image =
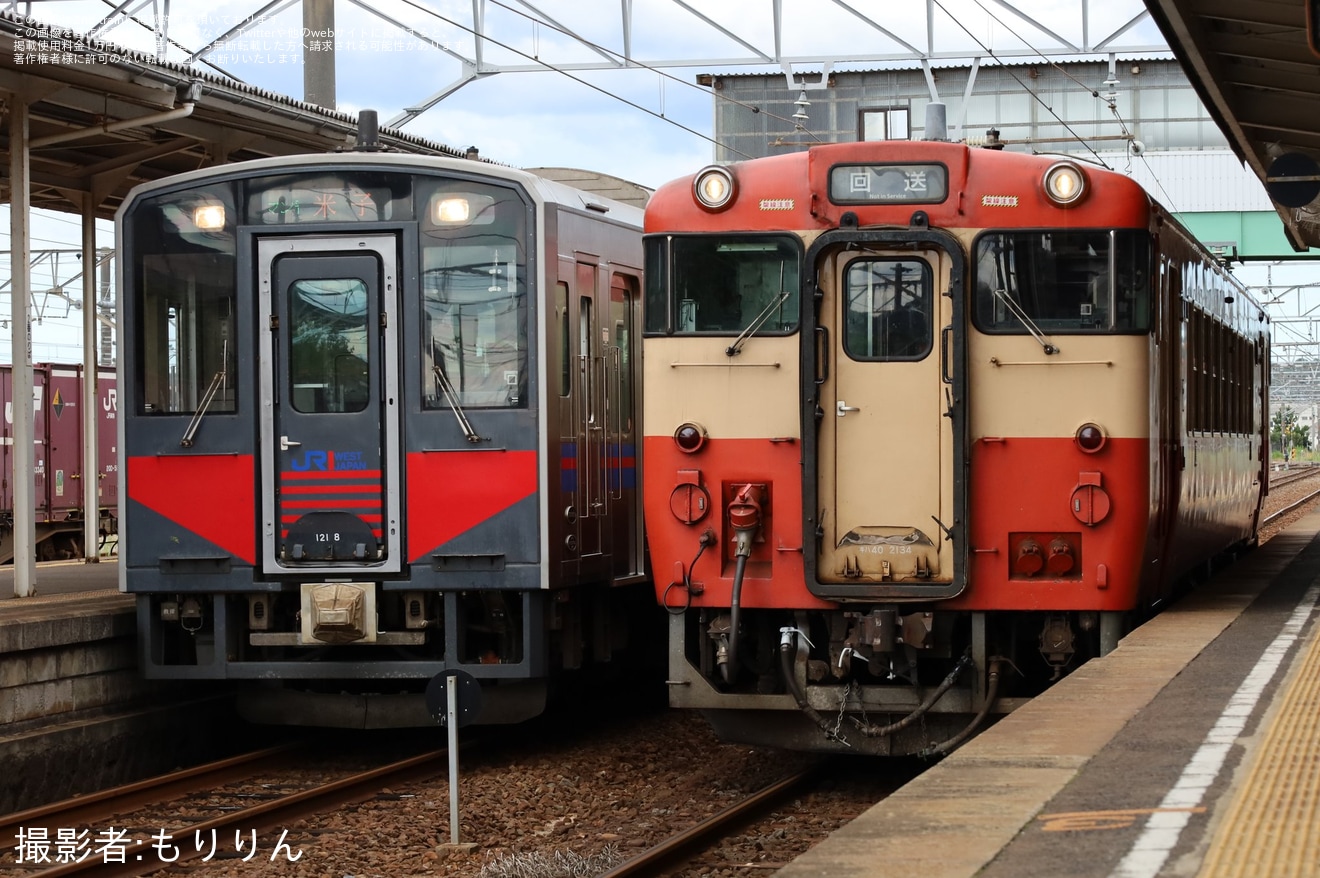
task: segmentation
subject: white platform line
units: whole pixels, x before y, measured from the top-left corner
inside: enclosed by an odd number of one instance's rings
[[[1225,760],[1259,701],[1264,690],[1276,674],[1289,648],[1296,642],[1320,595],[1320,584],[1313,584],[1274,640],[1268,647],[1229,702],[1183,771],[1178,781],[1161,802],[1160,809],[1184,809],[1198,806],[1209,787],[1220,774]],[[1111,874],[1111,878],[1154,878],[1164,865],[1192,815],[1187,811],[1170,811],[1151,815],[1142,833]]]

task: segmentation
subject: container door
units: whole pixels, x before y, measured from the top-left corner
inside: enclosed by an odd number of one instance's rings
[[[397,348],[388,324],[396,319],[396,238],[384,235],[263,239],[257,242],[261,303],[269,322],[262,335],[262,416],[264,535],[264,569],[342,575],[357,567],[390,572],[400,569]]]
[[[943,253],[935,250],[877,251],[836,250],[822,261],[819,277],[823,296],[819,318],[832,369],[818,392],[822,413],[819,435],[818,498],[824,509],[816,579],[820,583],[865,586],[867,596],[913,596],[946,589],[953,576],[953,550],[944,529],[954,527],[954,449],[950,391],[943,378],[952,313],[948,298],[950,263]]]

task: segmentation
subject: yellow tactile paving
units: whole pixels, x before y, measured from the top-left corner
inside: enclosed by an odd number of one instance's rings
[[[1265,731],[1232,804],[1219,824],[1197,878],[1320,878],[1320,641],[1313,631],[1308,647],[1278,699]]]

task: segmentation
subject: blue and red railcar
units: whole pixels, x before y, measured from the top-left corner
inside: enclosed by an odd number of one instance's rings
[[[626,649],[634,606],[655,606],[645,579],[637,469],[641,277],[640,210],[524,172],[469,160],[363,151],[258,161],[213,168],[138,187],[118,213],[124,477],[122,589],[137,596],[143,667],[150,678],[239,680],[244,713],[260,721],[367,727],[430,724],[425,689],[436,676],[468,675],[483,686],[481,723],[516,721],[540,713],[551,681],[562,672],[607,665]]]

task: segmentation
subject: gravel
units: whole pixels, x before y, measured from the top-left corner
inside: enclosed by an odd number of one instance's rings
[[[287,827],[284,842],[290,849],[269,860],[283,829],[257,835],[258,853],[248,862],[218,856],[234,854],[232,840],[224,840],[213,862],[174,867],[156,875],[259,876],[354,878],[425,876],[461,878],[548,878],[596,875],[686,827],[706,819],[742,797],[809,763],[812,757],[720,743],[695,713],[662,710],[617,717],[582,733],[582,721],[555,715],[521,730],[495,730],[489,744],[460,751],[460,848],[450,848],[449,790],[446,775],[384,792],[374,799]],[[795,850],[804,850],[877,799],[875,785],[861,799],[846,790],[836,795],[857,801],[840,811],[817,800],[776,813],[780,842],[792,835]],[[766,857],[767,841],[775,841],[776,827],[754,832],[734,859]],[[701,868],[676,875],[722,875],[726,872]],[[782,843],[774,855],[785,856]]]

